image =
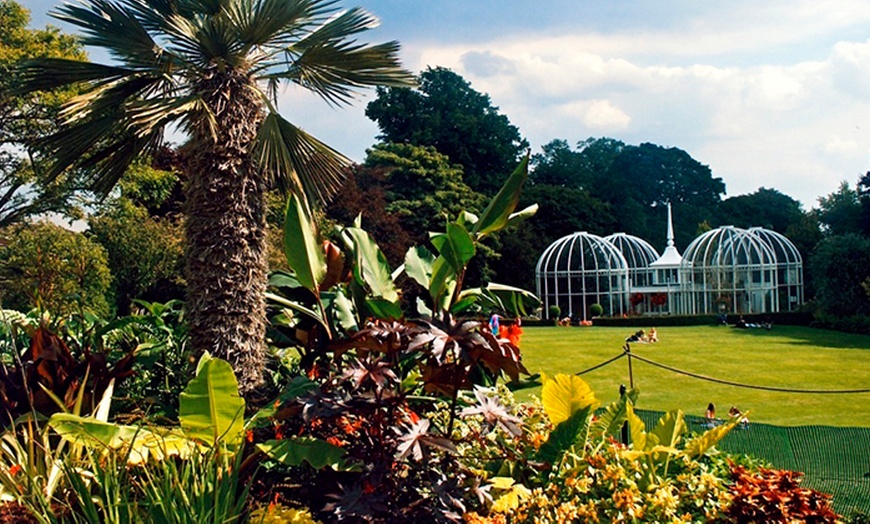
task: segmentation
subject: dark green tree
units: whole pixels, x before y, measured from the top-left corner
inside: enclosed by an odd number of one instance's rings
[[[474,213],[482,211],[486,201],[484,196],[472,190],[463,180],[463,172],[461,166],[450,163],[450,159],[432,147],[424,147],[407,144],[388,143],[376,145],[368,151],[365,166],[372,169],[384,169],[387,192],[387,212],[397,216],[404,230],[411,234],[413,243],[427,242],[429,232],[443,228],[447,220],[452,219],[463,209]]]
[[[727,198],[720,203],[718,210],[718,222],[723,225],[732,225],[745,228],[756,226],[764,227],[784,234],[791,226],[800,222],[804,214],[801,203],[777,190],[761,187],[754,193]]]
[[[861,226],[862,208],[858,191],[850,187],[849,183],[842,181],[837,191],[826,196],[819,197],[818,202],[817,214],[823,230],[827,235],[861,234]]]
[[[514,125],[491,102],[489,96],[474,90],[468,81],[447,68],[429,68],[420,75],[418,89],[388,87],[378,89],[377,98],[370,102],[366,109],[366,115],[378,124],[381,132],[378,138],[385,142],[402,143],[433,147],[439,152],[449,157],[450,162],[463,166],[465,182],[476,191],[493,195],[515,167],[529,145]]]
[[[190,136],[185,148],[187,318],[191,345],[197,351],[207,350],[232,363],[245,393],[260,385],[265,361],[266,191],[273,186],[305,195],[312,204],[336,192],[349,161],[282,117],[277,110],[278,88],[285,82],[298,84],[334,104],[349,102],[358,88],[378,85],[409,86],[413,77],[398,65],[398,44],[368,45],[357,42],[357,35],[375,26],[375,17],[360,9],[340,10],[333,0],[176,0],[172,1],[86,0],[60,7],[55,16],[83,30],[82,43],[103,48],[115,59],[115,65],[98,65],[70,59],[43,59],[31,62],[26,70],[26,88],[31,92],[71,85],[83,85],[83,95],[67,110],[63,128],[43,142],[56,161],[50,175],[74,165],[87,170],[92,188],[108,194],[135,158],[154,151],[169,124],[176,124]]]
[[[137,163],[132,165],[120,183],[120,194],[100,203],[96,211],[88,219],[88,234],[90,238],[103,246],[108,254],[108,262],[112,275],[111,288],[117,315],[128,315],[133,299],[164,302],[184,296],[183,221],[180,215],[154,216],[153,211],[158,210],[171,198],[178,181],[176,173],[156,169],[144,163]]]
[[[668,148],[648,143],[637,146],[626,146],[614,158],[606,172],[599,173],[594,185],[593,196],[611,204],[613,213],[620,230],[646,239],[662,248],[665,236],[667,215],[663,210],[666,203],[673,203],[675,234],[677,245],[684,247],[694,238],[698,225],[704,221],[711,221],[725,191],[725,185],[721,178],[713,177],[709,167],[700,163],[684,151],[677,148]]]
[[[868,172],[859,179],[858,185],[859,201],[861,206],[860,225],[861,231],[864,236],[870,237],[870,172]]]
[[[844,235],[830,236],[822,240],[814,252],[810,261],[810,268],[817,302],[820,309],[827,314],[838,316],[870,315],[870,298],[861,285],[870,278],[870,239],[852,233]]]
[[[81,233],[74,232],[48,222],[15,224],[5,231],[6,242],[0,249],[0,284],[3,306],[24,311],[35,308],[61,316],[83,311],[106,316],[109,312],[109,306],[106,296],[111,280],[106,251]]]
[[[580,188],[585,188],[589,182],[588,174],[584,170],[583,160],[581,154],[571,149],[567,141],[560,139],[555,139],[542,146],[542,152],[531,156],[531,168],[529,179],[529,185],[549,185],[561,187]]]
[[[38,139],[55,130],[60,105],[74,94],[72,88],[26,94],[16,94],[22,79],[16,67],[24,60],[40,57],[66,58],[84,60],[86,56],[81,46],[73,36],[62,34],[58,28],[28,29],[29,12],[13,0],[0,0],[0,228],[49,211],[75,215],[77,208],[71,195],[79,189],[77,181],[68,173],[50,183],[40,181],[44,164],[43,151],[38,146]]]

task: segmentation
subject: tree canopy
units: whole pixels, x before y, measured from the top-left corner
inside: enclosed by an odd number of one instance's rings
[[[41,180],[46,161],[37,140],[56,129],[59,107],[74,94],[74,89],[70,88],[24,94],[17,94],[22,78],[17,68],[23,61],[39,57],[62,58],[84,60],[86,56],[81,46],[73,36],[64,34],[57,28],[29,29],[30,13],[14,0],[0,0],[0,227],[19,222],[29,217],[48,212],[71,212],[75,206],[70,196],[79,186],[71,176],[60,177],[51,184]]]
[[[415,89],[390,87],[378,88],[377,97],[367,105],[366,115],[378,124],[381,132],[378,138],[385,142],[402,143],[432,147],[463,167],[465,183],[475,190],[487,194],[494,194],[517,164],[520,157],[528,147],[528,142],[522,138],[518,129],[491,102],[489,96],[473,89],[468,81],[446,67],[429,68],[419,75],[419,87]]]

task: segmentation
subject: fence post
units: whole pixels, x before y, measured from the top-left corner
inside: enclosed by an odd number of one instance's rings
[[[629,444],[629,430],[628,423],[629,422],[625,421],[622,426],[621,431],[621,441],[623,445],[628,446]],[[621,384],[619,389],[620,399],[625,399],[626,395],[626,386],[623,384]]]

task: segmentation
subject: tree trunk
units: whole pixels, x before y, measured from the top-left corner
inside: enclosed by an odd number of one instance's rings
[[[266,255],[265,186],[251,159],[251,148],[263,116],[261,102],[247,75],[230,70],[217,73],[201,82],[197,89],[214,115],[218,127],[216,140],[208,130],[206,119],[200,119],[201,125],[191,131],[190,168],[185,189],[187,210],[186,239],[187,319],[191,344],[197,354],[206,351],[231,363],[244,395],[262,384],[265,358],[265,293],[267,274]]]

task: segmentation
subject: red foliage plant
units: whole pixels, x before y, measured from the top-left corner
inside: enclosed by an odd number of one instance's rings
[[[727,511],[728,516],[736,522],[774,522],[789,523],[796,522],[829,523],[839,522],[840,518],[830,507],[830,495],[800,486],[802,473],[782,470],[759,468],[757,472],[748,470],[743,466],[730,463],[732,483],[730,490],[733,500]]]

